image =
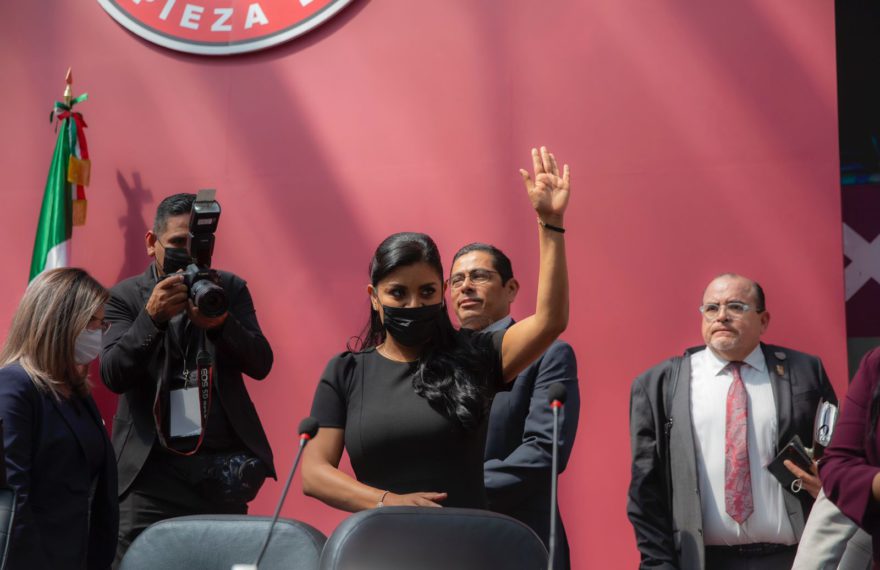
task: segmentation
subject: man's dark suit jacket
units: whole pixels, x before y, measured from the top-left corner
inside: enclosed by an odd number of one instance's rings
[[[114,287],[106,307],[106,319],[113,324],[105,336],[101,359],[101,376],[109,389],[120,395],[117,411],[113,424],[112,438],[117,457],[119,473],[119,496],[123,495],[142,468],[157,437],[152,408],[158,379],[164,365],[166,350],[166,329],[158,328],[144,308],[156,283],[155,269],[152,263],[142,275],[126,279]],[[274,476],[273,455],[255,408],[244,385],[242,373],[258,380],[267,377],[273,362],[272,351],[258,324],[252,299],[244,281],[231,273],[219,272],[221,284],[229,299],[229,316],[218,330],[208,331],[206,345],[215,358],[214,383],[229,421],[241,441],[268,466],[270,473]]]
[[[61,405],[51,394],[39,391],[28,375],[17,363],[0,369],[0,416],[3,420],[6,471],[9,484],[15,491],[17,501],[8,560],[5,567],[9,570],[48,570],[82,568],[101,570],[109,568],[115,553],[119,518],[116,491],[117,486],[115,458],[99,412],[91,396],[80,400],[103,435],[105,452],[103,470],[98,474],[91,503],[92,482],[81,436],[74,428],[77,423],[72,410]]]
[[[697,347],[688,350],[683,356],[668,360],[648,370],[633,382],[631,394],[630,423],[632,454],[632,477],[629,489],[627,509],[629,518],[634,527],[643,569],[651,568],[701,570],[705,567],[702,516],[691,413],[690,390],[691,378],[690,355],[707,347]],[[777,453],[797,434],[808,448],[812,446],[815,415],[820,399],[836,403],[837,399],[821,362],[817,357],[785,348],[761,343],[776,404],[778,426]],[[813,500],[805,490],[795,495],[785,491],[784,496],[785,505],[795,536],[801,536]]]
[[[485,455],[484,474],[490,509],[520,520],[534,530],[545,544],[549,546],[553,417],[547,394],[550,385],[561,381],[567,389],[567,400],[560,413],[559,471],[564,471],[571,453],[577,429],[580,406],[576,358],[570,345],[557,339],[547,351],[516,378],[510,391],[497,393],[491,409]],[[562,570],[569,568],[569,548],[562,520],[558,516],[555,561],[555,569]],[[508,316],[483,330],[489,331],[505,329],[514,323]]]

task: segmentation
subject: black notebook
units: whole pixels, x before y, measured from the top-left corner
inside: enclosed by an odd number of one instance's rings
[[[767,468],[787,491],[796,493],[792,487],[792,483],[798,478],[784,465],[784,460],[790,460],[796,465],[805,471],[812,472],[812,458],[803,444],[799,436],[795,435],[783,449],[767,467]]]

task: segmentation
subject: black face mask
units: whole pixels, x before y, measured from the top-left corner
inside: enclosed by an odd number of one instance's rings
[[[446,309],[443,303],[413,308],[397,307],[390,307],[382,305],[384,317],[384,328],[396,341],[405,346],[411,347],[418,346],[434,338],[440,330],[442,311]]]
[[[193,261],[186,248],[176,248],[166,247],[163,245],[164,252],[163,271],[166,275],[170,275],[178,271],[186,268]]]

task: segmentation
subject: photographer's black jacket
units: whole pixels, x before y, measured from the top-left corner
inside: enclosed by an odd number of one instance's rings
[[[120,496],[127,490],[143,466],[157,438],[152,410],[157,382],[164,362],[166,330],[158,328],[144,309],[156,283],[154,268],[152,263],[143,274],[123,281],[111,289],[111,297],[106,306],[106,318],[113,325],[105,335],[100,362],[102,379],[109,389],[120,395],[117,411],[113,421],[112,439],[117,458]],[[214,382],[229,421],[241,441],[268,466],[271,475],[275,475],[272,452],[256,411],[245,387],[242,373],[260,381],[267,376],[273,364],[272,351],[258,324],[252,299],[244,280],[230,273],[219,271],[220,284],[228,295],[230,305],[228,318],[220,328],[207,334],[207,348],[214,354],[215,366]]]

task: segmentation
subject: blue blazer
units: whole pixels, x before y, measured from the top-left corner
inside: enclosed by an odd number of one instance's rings
[[[570,345],[563,341],[556,340],[551,347],[516,378],[510,391],[497,393],[491,409],[485,455],[484,474],[490,509],[513,517],[531,527],[549,548],[553,418],[547,395],[549,386],[561,381],[567,389],[567,401],[560,413],[560,427],[559,466],[560,474],[565,468],[573,447],[579,418],[580,404],[576,358]],[[569,548],[561,518],[558,517],[555,562],[554,567],[558,570],[569,568]],[[489,331],[506,328],[514,323],[508,316],[483,330]]]
[[[91,418],[99,427],[104,440],[104,466],[97,479],[92,501],[92,483],[79,434],[74,431],[75,420],[67,415],[73,413],[57,402],[52,395],[39,391],[26,372],[17,363],[0,369],[0,417],[3,421],[6,472],[9,485],[15,490],[17,503],[6,570],[29,570],[108,569],[115,555],[118,526],[117,483],[115,458],[98,410],[91,396],[82,400]]]

